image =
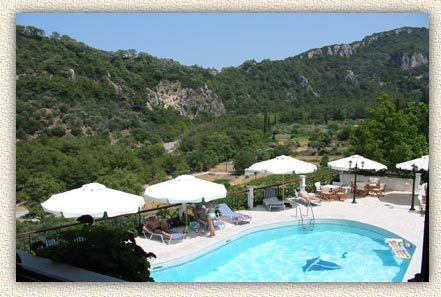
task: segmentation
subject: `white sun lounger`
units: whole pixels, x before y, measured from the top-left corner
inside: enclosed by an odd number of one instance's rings
[[[302,201],[307,205],[307,204],[316,205],[321,205],[321,200],[312,193],[307,193],[305,190],[304,193],[300,193],[296,190],[294,190],[295,198]],[[313,194],[315,198],[309,198],[309,196],[312,196]]]
[[[218,208],[221,213],[221,215],[227,217],[235,224],[248,223],[251,221],[252,217],[248,215],[241,213],[232,211],[228,205],[223,203],[218,205]]]
[[[143,230],[144,237],[147,239],[147,238],[152,239],[153,237],[157,237],[164,243],[168,244],[172,242],[172,240],[182,240],[185,238],[185,234],[180,232],[174,232],[170,230],[165,230],[168,232],[170,232],[170,236],[168,236],[164,234],[156,233],[148,226],[145,228],[148,230]]]
[[[272,197],[268,198],[264,198],[263,200],[263,204],[271,211],[274,209],[279,209],[279,210],[283,209],[284,211],[285,207],[285,204],[281,201],[275,197]]]

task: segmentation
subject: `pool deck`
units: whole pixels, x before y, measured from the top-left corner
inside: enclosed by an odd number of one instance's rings
[[[424,217],[419,212],[418,200],[415,199],[415,212],[409,211],[411,193],[403,192],[389,192],[379,199],[371,197],[357,198],[357,204],[351,203],[353,198],[348,198],[343,201],[322,202],[321,206],[313,206],[315,220],[328,219],[350,220],[368,224],[384,229],[394,233],[416,245],[416,249],[403,280],[405,282],[421,270],[422,249],[424,225]],[[276,224],[285,225],[291,222],[297,224],[300,217],[295,208],[286,207],[286,210],[269,212],[263,205],[258,205],[252,209],[239,211],[252,216],[252,220],[250,224],[236,225],[227,222],[225,228],[217,229],[215,237],[210,238],[204,233],[196,233],[189,230],[185,239],[166,245],[156,238],[152,240],[141,237],[136,238],[138,244],[147,252],[152,252],[158,257],[151,261],[152,269],[169,266],[170,261],[185,261],[212,248],[220,246],[226,242],[241,236],[241,233],[254,228],[264,229],[266,226]],[[306,215],[306,208],[300,204],[302,214]]]

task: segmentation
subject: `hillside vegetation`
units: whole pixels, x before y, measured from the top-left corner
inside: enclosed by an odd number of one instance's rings
[[[109,187],[137,194],[141,193],[144,185],[182,174],[205,170],[227,160],[233,161],[235,169],[240,172],[254,162],[280,155],[316,155],[324,166],[328,156],[359,153],[393,167],[396,162],[419,156],[428,152],[428,30],[423,28],[403,28],[373,35],[348,45],[331,45],[279,61],[245,61],[241,66],[225,68],[221,71],[193,66],[184,66],[172,60],[161,59],[131,50],[108,52],[95,49],[64,35],[54,32],[49,36],[39,28],[17,26],[16,92],[17,182],[17,202],[25,202],[34,214],[44,215],[39,204],[50,196],[92,182],[100,182]],[[171,154],[165,150],[163,143],[178,140],[178,147]]]
[[[125,131],[131,142],[158,142],[158,135],[162,141],[168,141],[177,137],[188,125],[187,119],[209,114],[217,116],[271,112],[280,113],[280,121],[291,122],[341,120],[366,118],[368,109],[374,106],[373,99],[383,92],[387,92],[399,107],[406,102],[422,101],[428,103],[428,51],[429,45],[428,30],[424,28],[404,28],[372,35],[349,45],[338,45],[312,50],[297,56],[278,61],[265,60],[259,63],[247,61],[240,66],[224,68],[221,72],[196,66],[184,66],[172,60],[159,59],[145,53],[128,50],[109,52],[94,49],[65,35],[61,36],[55,32],[48,37],[38,28],[17,26],[17,138],[47,134],[51,136],[109,135]]]

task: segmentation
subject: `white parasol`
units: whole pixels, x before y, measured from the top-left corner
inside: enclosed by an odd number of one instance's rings
[[[387,169],[387,166],[359,155],[352,155],[352,156],[332,161],[328,162],[328,166],[329,168],[341,171],[349,171],[355,168],[354,183],[353,199],[352,203],[356,203],[355,196],[356,196],[357,176],[357,169],[369,170],[373,170],[378,171]]]
[[[267,173],[274,174],[282,174],[282,198],[284,201],[284,174],[304,174],[313,172],[317,170],[317,166],[313,164],[296,159],[289,156],[282,155],[275,158],[268,160],[255,163],[246,170],[253,172]]]
[[[352,155],[352,156],[332,161],[328,162],[328,167],[337,170],[344,171],[348,171],[355,168],[367,170],[373,170],[378,171],[387,169],[387,166],[359,155]]]
[[[203,180],[190,175],[182,175],[173,179],[153,185],[147,187],[144,193],[144,197],[147,199],[164,203],[201,203],[203,198],[207,202],[209,201],[226,197],[227,191],[224,185],[219,184]]]
[[[91,183],[84,185],[80,188],[53,195],[47,200],[41,204],[42,208],[47,212],[52,213],[58,216],[63,216],[67,218],[79,217],[82,215],[90,215],[96,218],[103,217],[105,212],[110,217],[125,214],[137,213],[143,207],[145,202],[143,197],[120,191],[108,188],[101,184],[97,183]]]
[[[420,171],[421,170],[428,171],[429,169],[429,155],[426,155],[419,158],[407,161],[397,164],[396,163],[396,168],[404,170],[412,171],[414,172],[413,179],[412,197],[411,202],[411,206],[410,210],[412,211],[415,210],[414,206],[415,184],[416,172]]]
[[[225,198],[227,194],[227,191],[224,185],[219,184],[203,180],[190,175],[182,175],[173,179],[153,185],[147,187],[144,193],[144,197],[149,200],[165,203],[173,204],[176,203],[181,203],[180,213],[185,210],[185,203],[200,203],[203,201],[208,202],[217,199]]]
[[[396,168],[411,171],[413,171],[414,168],[412,167],[416,166],[416,171],[422,170],[427,171],[428,171],[429,167],[429,155],[426,155],[419,158],[396,164]]]

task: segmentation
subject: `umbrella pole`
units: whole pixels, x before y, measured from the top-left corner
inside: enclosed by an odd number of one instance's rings
[[[285,189],[284,188],[284,175],[282,175],[282,200],[284,204]]]
[[[353,200],[352,203],[354,204],[358,203],[356,202],[356,198],[357,182],[357,171],[355,171],[354,184]]]
[[[185,207],[186,221],[186,229],[185,227],[187,234],[188,232],[188,211],[187,207]]]
[[[412,193],[411,204],[411,208],[408,210],[413,211],[415,210],[414,205],[415,186],[416,173],[416,169],[414,164],[412,167],[413,175],[413,184]]]

